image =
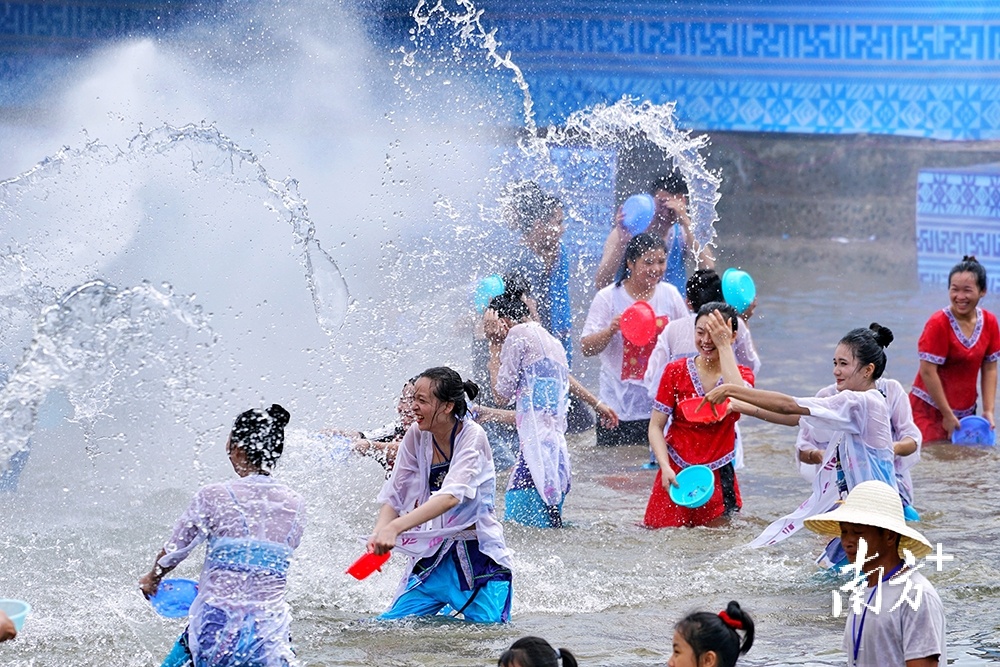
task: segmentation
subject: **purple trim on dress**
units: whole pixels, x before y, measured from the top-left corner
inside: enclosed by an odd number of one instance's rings
[[[705,394],[697,369],[695,361],[697,355],[694,357],[689,357],[687,360],[687,369],[694,388],[697,395],[703,397]],[[721,375],[715,386],[717,387],[724,384],[724,379]]]
[[[957,320],[951,311],[949,307],[942,309],[951,324],[952,329],[958,340],[966,349],[970,349],[977,343],[983,328],[983,314],[980,308],[976,307],[977,321],[972,335],[969,339],[964,335]]]
[[[653,408],[669,416],[673,414],[673,409],[658,401],[654,400],[653,403]]]
[[[987,362],[995,362],[999,360],[1000,360],[1000,351],[997,352],[992,354],[991,354],[986,357],[984,361]]]
[[[946,357],[943,357],[924,352],[918,352],[918,359],[937,365],[942,365],[946,362]]]
[[[699,396],[704,396],[705,394],[697,369],[695,361],[695,357],[689,357],[686,362],[688,372],[696,393]]]
[[[912,387],[911,392],[914,396],[930,405],[935,408],[938,408],[932,397],[926,391],[922,389],[917,387]]]
[[[735,450],[721,458],[709,463],[702,464],[714,471],[732,462],[735,458]],[[667,446],[669,457],[682,469],[695,465],[684,460],[671,445]]]
[[[913,387],[911,390],[912,395],[927,403],[936,409],[940,410],[928,392],[917,387]],[[976,407],[975,403],[972,407],[965,409],[953,410],[954,415],[959,419],[967,416],[974,415],[976,411]]]
[[[962,410],[953,410],[954,415],[955,413],[956,418],[961,419],[968,416],[974,415],[976,411],[976,407],[975,405],[970,408]]]

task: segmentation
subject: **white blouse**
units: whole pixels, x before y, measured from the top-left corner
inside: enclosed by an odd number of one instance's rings
[[[599,398],[616,412],[622,421],[649,419],[652,411],[652,399],[648,394],[641,380],[622,380],[622,362],[624,351],[621,331],[615,333],[600,355],[601,363]],[[623,287],[612,284],[599,291],[592,302],[582,333],[585,337],[605,329],[610,325],[612,319],[636,302]],[[659,282],[649,302],[657,316],[667,316],[670,321],[685,317],[688,313],[686,304],[677,289],[669,283]]]

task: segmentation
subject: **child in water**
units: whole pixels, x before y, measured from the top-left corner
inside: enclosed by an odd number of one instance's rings
[[[560,667],[560,660],[562,667],[577,667],[577,661],[574,655],[568,650],[561,648],[557,650],[545,639],[533,636],[525,636],[516,641],[498,658],[498,667]]]
[[[739,656],[746,654],[753,645],[754,637],[754,622],[736,601],[730,601],[725,610],[715,614],[708,612],[697,612],[689,614],[676,624],[673,640],[673,651],[668,663],[668,667],[735,667]],[[740,631],[743,635],[741,644]]]

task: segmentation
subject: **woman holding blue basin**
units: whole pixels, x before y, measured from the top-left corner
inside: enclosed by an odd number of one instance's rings
[[[421,372],[415,383],[413,409],[416,421],[407,431],[400,446],[392,474],[379,493],[380,512],[367,545],[368,551],[379,556],[397,547],[409,556],[409,569],[401,581],[391,608],[379,617],[384,620],[436,615],[450,609],[472,622],[491,623],[507,622],[510,618],[511,592],[511,559],[505,543],[502,527],[495,514],[496,479],[492,453],[484,430],[470,418],[467,400],[474,400],[480,391],[474,382],[464,381],[452,368],[436,367]]]
[[[697,357],[679,359],[668,364],[663,372],[648,429],[649,441],[660,468],[656,476],[644,518],[644,525],[649,528],[708,525],[739,510],[742,504],[734,467],[735,424],[741,415],[719,407],[717,418],[697,419],[685,408],[691,400],[697,403],[704,399],[707,390],[717,386],[751,386],[754,380],[752,370],[737,364],[733,344],[739,320],[734,308],[722,302],[709,302],[699,310],[695,323],[695,333],[698,350]],[[670,486],[678,487],[677,472],[694,465],[705,465],[713,471],[715,478],[714,490],[707,503],[696,508],[682,507],[670,499]],[[672,417],[669,428],[664,436],[668,417]]]
[[[888,360],[884,350],[893,340],[893,333],[887,328],[874,323],[867,329],[854,329],[841,339],[834,352],[833,365],[836,393],[823,397],[795,398],[778,392],[755,389],[739,384],[725,384],[708,391],[705,400],[715,404],[731,398],[731,409],[744,414],[787,425],[803,425],[824,433],[822,437],[831,444],[823,450],[812,450],[803,462],[821,465],[813,481],[813,494],[793,512],[774,522],[750,544],[755,547],[773,545],[800,530],[804,518],[828,511],[857,484],[874,479],[884,482],[898,491],[894,461],[894,451],[889,404],[877,385]]]
[[[962,418],[976,414],[977,403],[976,378],[981,375],[982,414],[991,429],[995,429],[994,411],[997,380],[997,362],[1000,357],[1000,330],[996,316],[978,307],[987,290],[987,275],[984,267],[972,256],[967,256],[949,272],[949,294],[950,306],[935,313],[927,322],[918,342],[920,365],[910,396],[914,419],[926,443],[949,441]]]
[[[145,596],[155,596],[165,574],[175,568],[200,542],[209,541],[197,595],[189,611],[189,624],[164,662],[163,667],[259,665],[263,667],[285,667],[296,664],[289,637],[290,613],[284,598],[290,558],[301,539],[305,516],[303,497],[272,478],[270,473],[283,452],[285,427],[291,418],[288,412],[276,403],[266,410],[252,409],[238,415],[225,447],[238,480],[202,486],[176,525],[168,542],[157,556],[152,569],[138,581]]]

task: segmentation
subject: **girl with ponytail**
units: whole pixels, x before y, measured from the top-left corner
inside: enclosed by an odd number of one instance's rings
[[[754,623],[750,615],[745,612],[736,601],[730,601],[726,609],[716,614],[705,612],[698,612],[690,614],[676,624],[673,642],[673,652],[668,662],[668,667],[734,667],[737,663],[738,657],[747,653],[754,643]]]
[[[421,372],[414,385],[412,408],[415,420],[402,439],[391,477],[386,481],[377,499],[382,508],[367,544],[368,551],[380,555],[397,548],[409,558],[409,566],[389,610],[379,617],[385,619],[435,615],[449,605],[468,621],[489,623],[508,622],[511,602],[511,560],[493,505],[496,489],[496,475],[490,446],[483,428],[470,418],[468,402],[478,397],[479,389],[475,382],[465,381],[452,368],[436,367]]]
[[[841,339],[833,354],[834,393],[808,398],[796,398],[781,393],[725,383],[706,394],[705,401],[718,404],[727,398],[732,398],[731,410],[776,423],[822,431],[830,444],[823,450],[811,450],[803,462],[820,465],[819,474],[813,479],[813,494],[792,513],[774,522],[750,544],[755,547],[770,545],[786,538],[801,529],[803,518],[828,511],[860,482],[879,479],[898,491],[894,457],[894,446],[889,403],[877,385],[888,362],[884,349],[893,341],[893,333],[887,328],[873,322],[868,328],[854,329]],[[828,548],[829,565],[840,561],[839,540],[833,540]],[[906,449],[917,444],[908,440]]]
[[[562,648],[556,649],[542,637],[526,636],[514,642],[500,657],[498,661],[498,667],[577,667],[578,663],[574,655],[566,649]]]
[[[291,415],[277,403],[266,410],[254,409],[243,412],[236,419],[226,444],[226,452],[239,480],[203,486],[174,527],[173,534],[157,556],[151,571],[139,579],[140,590],[148,597],[155,595],[164,576],[186,558],[198,544],[207,541],[208,545],[197,595],[189,610],[189,624],[162,665],[177,667],[208,664],[224,666],[252,664],[264,667],[278,667],[296,664],[289,637],[290,615],[284,595],[291,554],[299,544],[305,522],[303,497],[270,476],[284,449],[284,431]]]

